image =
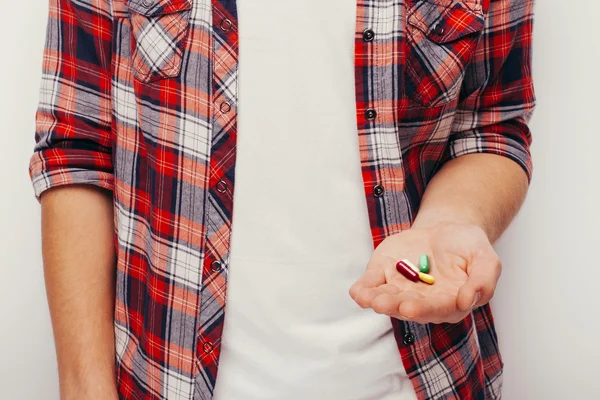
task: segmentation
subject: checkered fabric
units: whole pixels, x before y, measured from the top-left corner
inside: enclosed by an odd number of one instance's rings
[[[217,374],[224,318],[234,189],[237,125],[238,42],[236,0],[51,0],[36,132],[36,143],[29,170],[37,197],[49,188],[71,184],[92,184],[113,192],[115,213],[116,271],[115,337],[119,395],[123,399],[211,400]],[[388,236],[410,228],[428,182],[444,162],[465,154],[491,153],[510,158],[531,175],[529,119],[535,105],[531,74],[532,0],[357,0],[355,47],[355,87],[360,159],[374,247]],[[391,319],[400,355],[419,399],[500,399],[503,366],[489,306],[483,306],[457,324],[422,325]],[[374,38],[363,31],[373,30]]]
[[[189,12],[180,12],[153,17],[149,17],[145,14],[133,12],[131,16],[132,31],[135,42],[135,49],[132,55],[132,60],[136,77],[140,80],[146,82],[153,80],[176,76],[179,73],[183,51],[184,38],[188,30]],[[191,3],[185,7],[191,8]],[[182,6],[182,10],[187,9]]]

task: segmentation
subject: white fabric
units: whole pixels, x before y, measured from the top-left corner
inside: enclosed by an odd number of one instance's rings
[[[238,147],[229,279],[222,351],[215,392],[215,400],[406,400],[417,398],[404,370],[392,332],[389,318],[358,307],[348,295],[349,287],[364,271],[373,248],[360,169],[355,111],[354,72],[355,0],[285,0],[238,0],[240,40]]]

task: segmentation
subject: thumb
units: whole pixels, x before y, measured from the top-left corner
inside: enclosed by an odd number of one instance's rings
[[[470,311],[472,308],[486,304],[490,301],[494,294],[497,282],[501,273],[501,264],[499,259],[492,247],[488,249],[473,252],[467,266],[468,279],[459,290],[457,298],[457,308],[464,312]]]

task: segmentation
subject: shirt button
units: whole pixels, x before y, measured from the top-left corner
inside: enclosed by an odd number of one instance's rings
[[[444,28],[440,23],[433,28],[433,32],[437,35],[442,35],[445,33],[445,29]]]
[[[375,110],[375,109],[370,108],[365,111],[365,118],[369,121],[371,121],[375,119],[377,115],[377,113]]]
[[[225,193],[227,190],[227,183],[224,181],[222,180],[217,183],[216,188],[219,193]]]
[[[220,27],[222,31],[227,32],[232,28],[232,21],[226,18],[222,20],[220,24]]]
[[[222,102],[220,105],[220,111],[225,114],[229,112],[231,109],[231,107],[229,103],[227,102]]]
[[[149,8],[154,4],[154,0],[142,0],[141,4],[143,4],[141,5],[147,8]]]
[[[375,35],[374,31],[371,29],[367,29],[363,31],[362,37],[364,42],[370,42],[374,40]]]
[[[211,269],[213,272],[217,272],[221,271],[222,267],[221,263],[218,261],[213,261],[211,264]]]
[[[205,342],[203,345],[203,349],[206,354],[210,354],[214,350],[214,346],[212,342]]]
[[[405,334],[403,339],[403,343],[408,346],[408,345],[412,345],[414,343],[414,339],[415,339],[413,334],[409,332]]]
[[[385,191],[384,187],[381,185],[375,185],[373,189],[373,195],[376,197],[382,197]]]

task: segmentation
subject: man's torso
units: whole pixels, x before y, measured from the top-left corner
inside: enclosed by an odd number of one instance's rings
[[[122,399],[212,399],[222,348],[231,242],[238,133],[238,84],[240,67],[237,8],[235,0],[132,0],[76,1],[54,0],[51,8],[37,129],[38,145],[30,167],[36,195],[52,186],[74,183],[94,184],[114,191],[117,262],[115,324],[118,383]],[[511,157],[529,171],[527,118],[533,105],[528,61],[533,2],[522,0],[357,1],[354,46],[355,133],[369,228],[373,244],[410,227],[428,182],[445,161],[463,154],[485,152]],[[490,309],[484,305],[458,324],[420,324],[392,319],[393,332],[402,362],[418,399],[499,398],[503,369]],[[58,117],[73,121],[74,127],[54,123]],[[269,104],[264,105],[265,124],[269,124]],[[327,22],[323,7],[313,11]],[[524,67],[505,71],[504,64],[520,67],[521,59]],[[314,59],[315,69],[327,61]]]
[[[284,2],[280,0],[238,1],[239,41],[238,139],[236,149],[236,183],[233,208],[231,252],[227,265],[228,287],[222,347],[214,400],[353,399],[362,400],[415,399],[414,391],[404,370],[389,318],[358,307],[347,294],[351,284],[365,269],[373,248],[360,168],[354,94],[354,55],[355,3],[342,0],[323,2],[319,0]]]

